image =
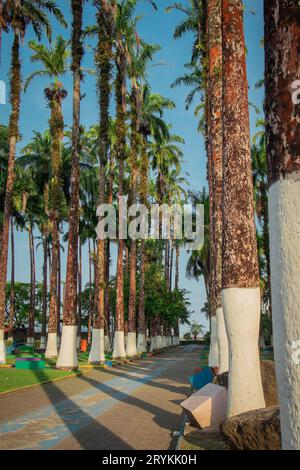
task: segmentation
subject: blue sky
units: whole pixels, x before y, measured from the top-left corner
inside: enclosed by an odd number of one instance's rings
[[[193,113],[194,105],[189,112],[185,110],[185,97],[188,90],[183,87],[171,89],[170,84],[184,72],[184,64],[189,60],[192,44],[192,36],[188,35],[176,42],[172,37],[175,26],[183,17],[181,13],[174,11],[168,14],[164,12],[165,8],[172,3],[172,0],[157,0],[159,11],[155,11],[146,1],[141,0],[137,13],[144,15],[138,26],[139,35],[147,42],[162,45],[155,62],[164,62],[162,66],[149,68],[148,77],[152,90],[172,99],[176,104],[176,109],[166,113],[167,120],[172,124],[174,133],[181,135],[185,139],[183,172],[188,174],[190,189],[199,190],[206,185],[206,159],[203,139],[197,132],[197,120]],[[263,36],[263,2],[259,0],[246,0],[245,5],[245,33],[248,52],[247,59],[249,90],[249,101],[261,108],[263,97],[263,90],[255,90],[254,84],[263,77],[264,63],[264,54],[259,42]],[[44,131],[47,126],[49,117],[49,111],[45,104],[43,90],[49,83],[47,79],[38,79],[31,84],[26,94],[22,94],[20,129],[23,139],[18,148],[28,143],[32,136],[32,130]],[[203,282],[188,281],[185,277],[186,253],[182,252],[180,262],[180,285],[190,291],[190,299],[194,312],[193,319],[206,325],[205,317],[199,313],[205,301],[205,294]],[[95,77],[87,74],[82,88],[86,96],[82,103],[82,123],[87,127],[97,122],[98,113],[95,89]],[[16,281],[29,282],[29,261],[27,233],[16,233]],[[1,55],[0,80],[7,82],[9,68],[11,44],[12,39],[11,35],[3,34]],[[27,46],[28,40],[34,39],[32,31],[28,31],[21,53],[22,57],[22,75],[24,80],[37,65],[30,63],[30,51]],[[63,79],[64,86],[70,93],[63,106],[65,124],[72,125],[72,77],[69,73]],[[84,12],[84,21],[86,25],[93,24],[95,11],[91,2],[87,2]],[[70,4],[69,0],[56,0],[63,11],[67,21],[71,26]],[[0,104],[0,123],[8,124],[10,106]],[[68,38],[70,34],[70,27],[65,31],[54,21],[53,38],[59,33]],[[37,280],[42,278],[42,251],[37,250]],[[92,52],[86,48],[84,67],[93,68]],[[255,123],[258,116],[250,106],[251,132],[255,132]],[[87,281],[87,249],[83,248],[83,255],[86,260],[84,264],[83,281]],[[62,274],[65,278],[65,255],[63,255],[62,266]],[[182,0],[182,4],[187,4],[187,0]]]

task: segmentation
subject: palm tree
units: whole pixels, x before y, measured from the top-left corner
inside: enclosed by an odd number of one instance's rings
[[[299,319],[300,305],[299,260],[300,237],[299,230],[299,203],[300,199],[299,170],[299,133],[300,129],[299,110],[299,51],[298,47],[300,39],[299,14],[299,3],[295,0],[285,2],[265,0],[264,5],[265,18],[266,82],[266,134],[270,189],[269,198],[271,267],[272,293],[275,362],[280,408],[282,439],[282,445],[284,450],[295,450],[300,448],[300,416],[299,399],[300,393],[299,354],[300,323]]]
[[[51,178],[51,138],[50,133],[47,129],[43,134],[38,132],[34,131],[34,135],[30,143],[21,151],[21,155],[16,162],[18,167],[26,169],[30,169],[38,192],[43,196],[43,212],[39,218],[38,224],[41,235],[41,241],[37,245],[37,249],[42,243],[43,251],[43,297],[42,316],[41,339],[40,348],[45,350],[46,346],[47,303],[48,285],[48,251],[50,243],[50,236],[51,228],[48,221],[49,213],[49,182]]]
[[[149,176],[149,148],[152,144],[148,140],[153,137],[156,143],[161,142],[165,139],[169,138],[170,133],[169,128],[163,118],[163,114],[165,110],[174,109],[175,105],[171,100],[155,93],[151,93],[150,87],[146,83],[141,90],[141,113],[140,132],[142,136],[141,149],[141,162],[139,184],[139,194],[141,203],[147,206],[148,202],[149,184],[148,180]],[[146,349],[145,335],[146,331],[145,310],[145,265],[146,261],[145,248],[146,250],[145,242],[141,239],[140,250],[140,276],[138,318],[138,343],[137,348],[138,352],[144,352]],[[157,323],[158,319],[153,319],[153,326],[151,329],[151,350],[158,349],[159,344]]]
[[[119,182],[118,189],[119,205],[124,193],[124,161],[126,158],[126,128],[125,124],[126,114],[126,81],[129,53],[129,49],[128,45],[134,36],[135,28],[135,22],[132,18],[134,12],[136,1],[129,1],[129,0],[117,5],[116,26],[116,50],[115,54],[116,72],[115,86],[116,104],[116,125],[117,147],[116,156],[119,167]],[[119,235],[118,246],[116,283],[116,303],[115,326],[115,337],[113,355],[114,358],[122,358],[126,357],[124,338],[124,279],[123,264],[124,242],[124,235]],[[123,221],[119,220],[119,233],[122,234],[124,230],[124,226]]]
[[[268,176],[266,151],[265,130],[263,130],[261,135],[260,131],[255,137],[254,142],[251,148],[253,175],[254,197],[256,213],[259,223],[262,229],[262,247],[265,267],[266,281],[265,280],[266,289],[265,287],[266,294],[263,299],[267,306],[269,312],[269,316],[272,317],[271,286],[270,250],[269,247],[269,224],[268,201]],[[265,122],[258,121],[257,125],[262,125],[265,129]],[[258,141],[257,140],[258,134],[260,137]]]
[[[219,0],[209,0],[207,3],[207,19],[208,63],[207,86],[207,108],[208,148],[209,170],[211,181],[210,189],[212,209],[211,210],[211,258],[213,265],[212,275],[213,289],[213,305],[214,309],[211,313],[216,316],[216,321],[217,325],[216,332],[216,349],[219,354],[215,357],[212,356],[210,366],[215,367],[217,366],[220,374],[228,371],[229,367],[228,360],[228,342],[226,333],[222,303],[222,181],[223,177],[222,172],[222,107],[223,103],[222,96],[222,29],[221,4]],[[211,340],[214,340],[213,335],[211,335]]]
[[[77,323],[76,313],[77,307],[77,288],[78,254],[79,218],[79,175],[80,171],[79,167],[80,149],[80,89],[82,77],[81,66],[82,58],[84,54],[82,40],[83,0],[71,0],[73,20],[72,31],[72,61],[73,83],[73,118],[72,141],[72,162],[71,185],[71,194],[69,218],[68,253],[67,262],[66,279],[63,312],[63,323],[61,345],[57,362],[56,367],[61,368],[76,369],[78,365],[76,349]]]
[[[113,52],[113,45],[115,29],[116,15],[116,9],[115,2],[105,2],[101,0],[95,2],[97,9],[97,34],[98,40],[95,52],[95,61],[98,73],[97,88],[99,99],[99,107],[100,111],[99,120],[99,127],[97,131],[98,154],[99,160],[99,191],[98,204],[104,204],[106,192],[105,179],[105,172],[108,159],[109,141],[109,115],[110,93],[110,86]],[[93,327],[92,344],[89,359],[92,364],[99,364],[105,362],[104,326],[105,328],[105,307],[106,277],[105,240],[100,238],[97,242],[97,313]]]
[[[17,1],[7,0],[2,3],[0,15],[0,34],[3,29],[6,33],[12,29],[14,37],[11,58],[11,65],[10,84],[11,96],[10,100],[12,109],[9,126],[9,154],[4,208],[2,232],[1,235],[0,278],[0,361],[5,363],[5,354],[3,338],[5,311],[5,295],[7,271],[8,247],[9,232],[15,161],[16,146],[19,133],[18,128],[20,111],[21,79],[20,44],[20,39],[24,39],[28,25],[32,27],[39,40],[44,30],[48,38],[51,38],[52,29],[47,14],[52,13],[58,19],[61,24],[66,25],[61,12],[54,1],[46,0],[21,0]]]
[[[27,79],[25,85],[25,91],[35,77],[47,76],[55,81],[50,87],[45,89],[45,96],[51,111],[51,116],[49,122],[51,138],[51,153],[52,175],[49,191],[50,199],[49,210],[52,234],[52,263],[50,287],[50,304],[48,328],[48,336],[46,352],[46,357],[57,357],[57,332],[59,308],[58,307],[58,285],[59,257],[60,244],[59,239],[59,226],[63,202],[63,196],[61,180],[62,166],[62,144],[64,128],[64,122],[62,112],[62,100],[66,97],[67,93],[63,88],[59,78],[69,70],[68,61],[69,55],[68,42],[58,35],[53,46],[48,47],[38,44],[33,41],[29,41],[29,47],[34,53],[31,57],[31,62],[40,62],[43,68],[32,73]]]
[[[161,47],[147,44],[141,40],[135,46],[131,53],[130,61],[128,69],[129,76],[131,80],[131,95],[130,99],[131,105],[131,148],[128,163],[130,167],[131,176],[130,181],[130,205],[137,204],[137,189],[139,165],[139,157],[142,144],[139,131],[142,109],[141,97],[142,99],[143,82],[146,78],[146,68],[148,64],[153,58],[153,56]],[[126,353],[128,357],[137,355],[137,338],[136,305],[137,301],[136,296],[136,282],[137,260],[137,241],[131,238],[130,245],[130,289],[129,300],[128,323],[128,336],[126,348]],[[144,272],[141,272],[141,276],[144,277]]]
[[[241,0],[222,1],[223,61],[224,106],[223,113],[223,252],[222,292],[224,313],[229,343],[229,386],[228,415],[232,416],[251,410],[265,407],[265,403],[261,380],[258,344],[260,317],[260,295],[256,232],[254,217],[253,184],[251,166],[248,99],[245,44],[243,26],[243,5]]]

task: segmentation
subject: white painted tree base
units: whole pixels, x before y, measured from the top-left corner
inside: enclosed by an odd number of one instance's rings
[[[27,346],[34,347],[35,342],[35,338],[33,337],[28,337],[27,340]]]
[[[136,340],[136,332],[129,332],[128,335],[127,343],[126,348],[126,356],[129,357],[134,357],[137,355]]]
[[[114,344],[113,355],[113,359],[121,359],[126,358],[125,342],[125,338],[124,331],[116,331],[115,333]]]
[[[168,336],[167,339],[168,347],[172,347],[173,345],[173,343],[172,336]]]
[[[137,347],[137,352],[140,354],[147,352],[147,346],[145,334],[139,333],[138,332]]]
[[[57,368],[74,370],[78,368],[77,347],[77,325],[63,325],[62,328],[61,342],[59,354],[56,365]]]
[[[159,350],[164,348],[163,336],[160,335],[156,337],[157,339],[156,338],[157,344],[157,349]]]
[[[291,175],[286,175],[285,179],[278,181],[270,187],[269,197],[270,232],[271,288],[272,294],[274,351],[277,383],[279,399],[281,420],[282,444],[284,450],[300,450],[300,444],[300,173]]]
[[[47,339],[46,336],[41,336],[40,341],[40,349],[46,349],[46,343]]]
[[[58,354],[57,337],[57,333],[48,333],[47,341],[47,345],[45,353],[45,357],[48,358],[57,358]]]
[[[229,417],[238,415],[248,411],[265,408],[265,400],[262,385],[258,344],[260,320],[260,288],[229,288],[222,291],[224,313],[229,346],[229,379],[228,402],[227,416]]]
[[[266,345],[265,340],[263,336],[260,336],[259,340],[259,344],[260,348],[265,349],[266,349]]]
[[[94,328],[92,331],[92,342],[90,351],[89,356],[89,363],[92,364],[101,364],[105,362],[104,340],[104,329],[98,329]]]
[[[110,339],[108,335],[105,335],[104,338],[104,347],[105,353],[110,353],[111,351],[111,346]]]
[[[150,352],[153,352],[158,349],[157,342],[157,338],[159,337],[155,336],[152,336],[151,339]]]
[[[228,372],[229,368],[229,357],[228,340],[225,325],[224,315],[223,312],[223,307],[217,308],[216,312],[217,322],[217,331],[218,351],[219,373],[220,374]]]
[[[4,331],[2,328],[0,331],[0,364],[6,364],[6,348],[4,340]]]
[[[76,341],[76,346],[77,350],[80,350],[81,342],[81,336],[77,336]]]
[[[218,349],[217,328],[217,317],[214,315],[215,316],[211,316],[211,327],[210,344],[210,348],[209,352],[208,361],[209,367],[219,367],[219,353]]]

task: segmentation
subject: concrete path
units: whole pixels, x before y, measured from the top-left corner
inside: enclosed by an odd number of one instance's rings
[[[155,357],[106,370],[96,368],[86,375],[40,386],[0,397],[0,449],[73,449],[122,450],[126,449],[157,450],[175,449],[176,441],[172,436],[173,431],[179,430],[182,419],[180,404],[189,391],[187,378],[199,364],[200,347],[191,345],[179,347]]]

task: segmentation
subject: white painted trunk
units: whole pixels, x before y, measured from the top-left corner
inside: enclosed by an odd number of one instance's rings
[[[57,335],[57,341],[56,339],[57,343],[57,349],[59,350],[61,342],[61,335]]]
[[[137,354],[136,339],[136,332],[129,332],[128,335],[127,343],[126,348],[126,356],[129,357],[135,357]]]
[[[163,338],[165,338],[161,335],[158,335],[157,338],[157,349],[163,349],[164,347],[164,342]]]
[[[300,444],[300,174],[287,175],[284,180],[280,180],[271,186],[269,197],[271,267],[274,349],[277,383],[280,407],[282,439],[283,450],[300,450]]]
[[[147,350],[147,346],[145,334],[139,333],[138,332],[137,347],[137,352],[140,354],[145,353]]]
[[[78,351],[80,349],[81,341],[81,336],[77,336],[76,341],[76,347]]]
[[[217,327],[217,318],[214,314],[214,316],[211,316],[211,328],[210,343],[210,347],[208,361],[210,367],[219,367],[219,353],[218,348]]]
[[[108,335],[105,335],[104,338],[104,347],[105,353],[109,353],[110,351],[110,339]]]
[[[262,385],[258,344],[260,321],[260,288],[229,288],[222,291],[224,315],[229,345],[229,377],[228,406],[227,413],[228,417],[234,416],[248,411],[265,408],[265,400]]]
[[[259,340],[259,344],[260,348],[264,349],[262,350],[266,349],[266,346],[264,337],[261,335]]]
[[[47,340],[46,336],[41,336],[40,341],[40,349],[46,349],[46,340]]]
[[[113,358],[116,359],[121,358],[119,359],[126,358],[125,342],[124,331],[117,331],[115,332],[114,345],[113,354]]]
[[[45,353],[45,357],[48,358],[55,358],[59,355],[58,354],[57,333],[48,333],[47,341],[47,345]]]
[[[128,337],[128,334],[125,335],[124,333],[124,340],[125,350],[127,346]]]
[[[173,345],[173,343],[172,336],[168,336],[167,339],[168,343],[168,347],[172,347]]]
[[[219,374],[223,373],[228,372],[229,368],[229,357],[228,340],[225,325],[223,309],[222,307],[216,310],[217,324],[217,330],[218,352],[219,370]]]
[[[68,369],[72,370],[78,368],[77,347],[77,325],[63,325],[62,328],[61,343],[60,347],[59,354],[56,365],[57,368]]]
[[[0,331],[0,364],[5,364],[6,362],[6,348],[4,340],[4,331],[2,328]]]
[[[27,337],[27,345],[31,347],[34,347],[35,342],[35,338],[33,337]]]
[[[154,352],[157,348],[157,336],[152,336],[151,339],[150,352]]]
[[[92,340],[91,347],[89,355],[89,363],[92,364],[100,364],[105,362],[104,340],[104,329],[99,329],[93,328],[92,333]]]

